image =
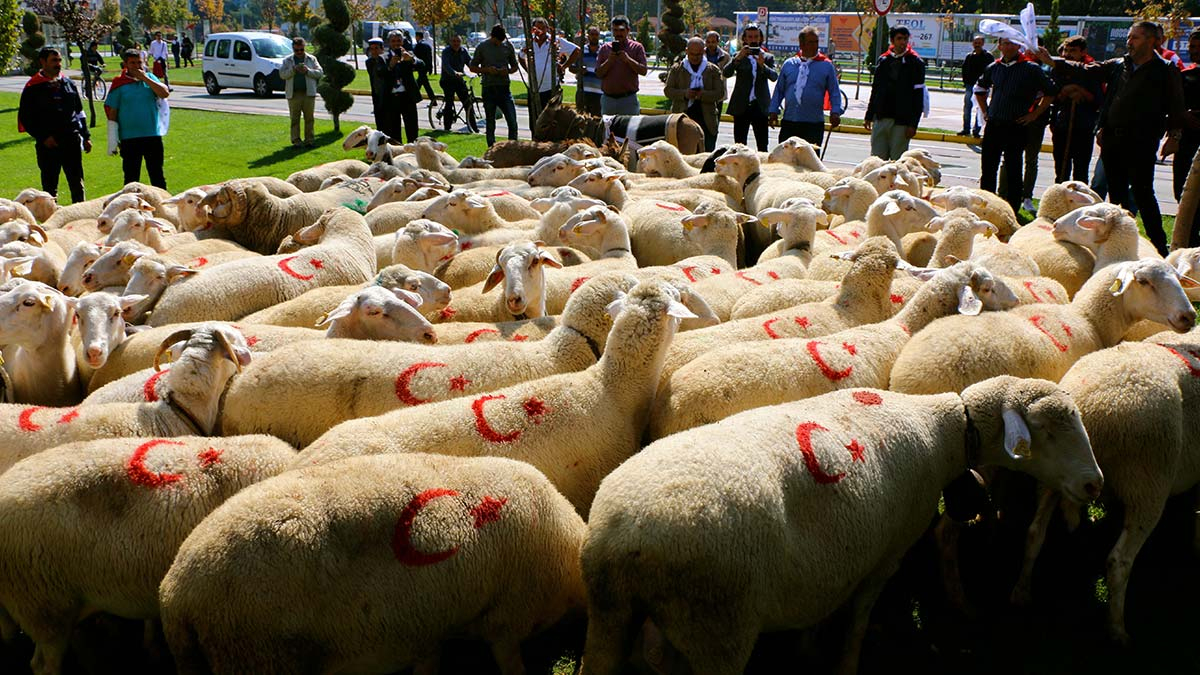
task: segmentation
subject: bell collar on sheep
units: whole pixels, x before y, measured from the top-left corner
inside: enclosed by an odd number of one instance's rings
[[[584,339],[597,361],[601,358],[602,352],[597,342],[592,338],[581,331],[571,326],[563,325],[564,329],[574,332]]]
[[[761,173],[760,171],[756,171],[748,176],[741,187],[743,192],[743,194],[751,183],[752,183],[760,177]]]

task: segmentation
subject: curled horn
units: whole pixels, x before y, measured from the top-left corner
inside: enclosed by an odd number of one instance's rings
[[[45,243],[49,241],[47,233],[44,228],[39,225],[34,223],[30,223],[29,227],[32,233],[36,233],[40,236],[43,243]]]
[[[237,354],[225,335],[220,330],[214,330],[213,333],[218,342],[223,349],[226,357],[230,359],[236,366],[236,372],[240,374],[242,371],[242,366]]]
[[[156,372],[160,372],[161,357],[164,352],[177,342],[189,339],[193,333],[195,329],[183,329],[173,333],[164,340],[160,345],[155,355],[153,364]]]

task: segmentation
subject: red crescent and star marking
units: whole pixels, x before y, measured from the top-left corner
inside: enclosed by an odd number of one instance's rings
[[[820,354],[818,349],[823,343],[818,340],[813,340],[806,343],[806,348],[810,356],[825,377],[831,381],[837,381],[848,377],[853,371],[853,366],[849,366],[843,370],[835,370],[831,367],[828,364]],[[842,343],[842,349],[852,356],[856,355],[856,349],[854,345],[847,343]]]
[[[832,485],[841,481],[845,476],[844,472],[829,474],[822,469],[813,448],[811,435],[815,431],[830,431],[816,422],[803,422],[796,427],[795,434],[799,447],[803,457],[806,469],[818,484]],[[851,439],[850,443],[843,446],[850,452],[852,462],[858,462],[865,463],[865,454],[866,448],[856,439]]]
[[[1200,377],[1200,368],[1189,360],[1188,355],[1200,361],[1200,349],[1192,348],[1181,348],[1182,352],[1174,347],[1163,345],[1159,345],[1180,359],[1193,377]]]
[[[1022,283],[1026,289],[1030,294],[1032,298],[1035,302],[1042,302],[1042,299],[1038,295],[1034,289],[1032,281],[1027,280]]]
[[[159,398],[156,391],[156,387],[160,379],[168,373],[171,369],[167,368],[157,372],[151,375],[143,385],[143,397],[146,402],[158,402]]]
[[[825,233],[826,234],[840,244],[845,245],[847,244],[846,240],[837,234],[831,231],[826,230]]]
[[[777,318],[772,318],[765,321],[762,325],[762,327],[767,334],[771,339],[778,339],[782,337],[771,328],[772,324],[780,320]]]
[[[410,366],[400,373],[395,382],[395,395],[402,402],[410,406],[417,406],[428,402],[433,399],[421,399],[414,396],[410,390],[411,381],[413,377],[423,369],[431,368],[446,367],[447,364],[434,362],[420,362]]]
[[[156,473],[149,470],[145,465],[145,458],[149,451],[155,447],[162,445],[181,446],[186,445],[181,442],[162,439],[155,439],[144,443],[138,446],[128,461],[126,468],[129,479],[136,484],[151,488],[158,488],[182,480],[184,474],[170,473]]]
[[[42,410],[48,409],[44,406],[31,406],[21,411],[18,416],[18,428],[23,431],[28,432],[38,432],[43,430],[44,427],[32,421],[32,416]],[[57,424],[66,424],[71,422],[77,418],[79,413],[77,408],[72,408],[61,416],[57,421]]]
[[[905,302],[905,298],[900,294],[892,293],[894,294],[890,294],[890,299],[891,303],[896,304],[902,304]]]
[[[416,549],[411,541],[413,524],[420,511],[435,499],[446,497],[459,497],[459,492],[444,488],[430,488],[413,497],[402,511],[395,528],[392,540],[392,547],[394,555],[398,561],[407,566],[425,566],[439,563],[452,557],[461,549],[457,546],[434,552],[423,552]],[[501,520],[502,510],[508,499],[484,495],[480,501],[467,512],[471,516],[474,529],[480,529],[489,524]]]
[[[493,443],[507,443],[514,442],[520,438],[524,432],[520,428],[507,433],[502,433],[493,428],[484,415],[484,406],[489,401],[506,399],[506,395],[498,394],[481,396],[473,401],[471,405],[475,420],[476,431],[487,441]],[[522,402],[522,409],[527,418],[536,425],[540,425],[546,415],[553,411],[542,398],[531,396]]]
[[[473,381],[460,374],[449,379],[449,391],[465,391],[466,387]]]
[[[311,280],[315,277],[315,273],[306,275],[294,271],[290,266],[291,261],[300,256],[289,256],[280,260],[277,264],[282,271],[290,276],[303,281]],[[322,260],[314,258],[310,258],[308,262],[315,271],[323,268],[324,264]]]
[[[198,257],[194,258],[185,264],[189,267],[202,267],[208,264],[208,259],[205,257]]]
[[[882,397],[878,393],[867,391],[856,391],[852,393],[853,399],[859,403],[868,406],[881,405],[883,401]]]
[[[468,343],[472,343],[481,336],[487,333],[499,333],[499,330],[485,328],[483,329],[479,329],[468,334],[463,342]]]
[[[1030,323],[1037,329],[1045,335],[1060,352],[1068,352],[1069,346],[1060,341],[1041,324],[1046,318],[1042,315],[1035,315],[1028,318]],[[1072,333],[1068,325],[1060,321],[1060,325],[1068,338],[1072,337]]]
[[[569,294],[573,294],[582,285],[592,277],[584,276],[575,279],[572,283],[570,287]]]
[[[197,455],[202,469],[208,468],[215,464],[219,463],[224,450],[211,447],[202,451]]]
[[[447,321],[453,318],[457,314],[457,310],[452,307],[447,306],[439,312],[439,319],[443,321]]]
[[[529,339],[529,335],[519,334],[514,334],[510,341],[515,342],[523,342]]]

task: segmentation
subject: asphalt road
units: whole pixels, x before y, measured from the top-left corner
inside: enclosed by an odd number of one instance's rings
[[[287,103],[281,93],[261,100],[248,91],[226,90],[216,96],[209,96],[202,87],[176,87],[170,99],[172,107],[239,113],[284,116],[288,114]],[[980,174],[980,158],[978,146],[950,142],[914,140],[910,146],[929,150],[942,164],[943,184],[977,186]],[[849,133],[833,133],[824,162],[833,167],[851,167],[870,155],[869,136]],[[931,112],[924,125],[956,130],[961,125],[962,95],[950,92],[931,92]],[[1174,214],[1177,209],[1171,186],[1171,166],[1167,164],[1156,167],[1155,188],[1164,214]],[[341,116],[344,122],[373,123],[369,97],[355,96],[354,106]],[[1041,153],[1034,195],[1038,197],[1053,181],[1053,158],[1047,153]],[[855,85],[842,86],[851,100],[846,117],[862,118],[870,88],[865,85],[861,88],[861,99],[854,99]],[[22,77],[1,77],[0,91],[19,92],[27,79]],[[517,106],[518,137],[528,138],[530,127],[526,108]],[[644,78],[642,91],[647,94],[661,93],[663,87],[653,72]],[[732,123],[722,122],[719,132],[719,143],[732,143]],[[421,103],[419,111],[420,125],[427,126],[426,103]],[[497,138],[506,138],[504,121],[498,120]],[[281,145],[286,142],[286,125],[280,124]],[[317,118],[330,119],[319,104]],[[772,130],[772,145],[776,140],[777,130]]]

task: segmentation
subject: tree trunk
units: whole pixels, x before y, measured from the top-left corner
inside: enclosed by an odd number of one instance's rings
[[[1193,160],[1183,189],[1175,222],[1172,239],[1172,249],[1184,248],[1188,246],[1191,235],[1196,225],[1195,221],[1200,203],[1200,152],[1197,152]]]

